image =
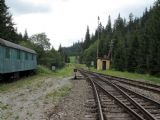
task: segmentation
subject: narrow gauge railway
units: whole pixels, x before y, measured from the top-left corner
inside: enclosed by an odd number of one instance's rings
[[[98,94],[98,90],[95,85],[92,79],[90,77],[89,80],[92,91],[89,92],[91,93],[89,99],[89,103],[88,101],[86,107],[90,109],[89,110],[87,109],[88,112],[90,112],[89,115],[85,115],[85,119],[93,119],[97,120],[95,119],[101,120],[105,120],[105,118],[103,114],[101,102],[99,92]]]
[[[93,72],[96,74],[103,76],[105,78],[113,81],[122,83],[128,85],[142,89],[152,92],[159,94],[160,94],[160,85],[153,84],[146,82],[139,81],[125,78],[117,77],[109,75],[101,74],[103,73],[99,73]]]
[[[147,120],[160,120],[160,103],[157,102],[146,97],[133,92],[134,91],[131,91],[126,88],[124,88],[115,84],[110,81],[106,80],[103,76],[93,73],[85,71],[80,70],[80,72],[90,80],[92,80],[94,84],[98,87],[98,93],[101,95],[98,95],[102,98],[100,100],[102,104],[103,114],[103,115],[105,119],[116,120],[122,120],[120,119],[126,120],[130,119]],[[111,107],[109,106],[114,105]],[[115,107],[118,106],[118,108]],[[103,95],[102,93],[103,90]]]

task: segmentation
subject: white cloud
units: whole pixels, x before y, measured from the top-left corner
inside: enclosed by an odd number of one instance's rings
[[[14,15],[14,21],[17,25],[16,26],[18,27],[18,31],[23,32],[26,28],[28,31],[29,35],[35,34],[36,33],[45,32],[51,40],[52,45],[57,49],[61,42],[62,46],[66,46],[70,45],[74,42],[84,37],[86,30],[88,24],[91,32],[94,32],[97,26],[97,16],[100,16],[103,25],[107,24],[107,20],[109,13],[111,16],[112,20],[116,18],[117,17],[119,12],[121,13],[122,17],[128,17],[128,14],[133,11],[133,13],[137,16],[142,15],[143,10],[151,5],[152,5],[154,0],[19,0],[22,2],[27,2],[31,4],[38,5],[44,5],[50,7],[50,11],[42,13],[34,13]],[[8,6],[11,7],[12,9],[12,6]]]
[[[42,4],[47,4],[52,3],[50,2],[54,0],[18,0],[20,1],[33,4],[37,5]]]

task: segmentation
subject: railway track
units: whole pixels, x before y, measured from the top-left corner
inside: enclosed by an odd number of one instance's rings
[[[87,115],[85,116],[86,118],[84,119],[92,119],[105,120],[102,110],[101,99],[100,101],[100,96],[96,87],[92,79],[92,78],[89,77],[89,81],[93,91],[93,93],[91,94],[94,94],[90,96],[90,100],[88,102],[87,108],[91,109],[86,111],[90,111],[92,114],[91,115]],[[93,95],[95,97],[94,98],[94,101],[93,98]]]
[[[100,73],[92,72],[94,73],[104,77],[105,78],[113,81],[122,83],[128,85],[142,89],[152,92],[157,93],[155,94],[160,94],[160,85],[153,84],[146,82],[139,81],[125,78],[117,77],[109,75],[107,75]],[[86,71],[89,72],[91,71]]]
[[[104,118],[102,119],[113,120],[136,120],[134,119],[141,120],[160,120],[160,103],[157,102],[151,99],[134,92],[128,89],[123,87],[124,86],[114,84],[112,81],[108,81],[105,77],[98,74],[93,73],[86,71],[81,71],[80,69],[80,72],[93,83],[96,88],[97,86],[97,93],[99,97],[100,104],[102,113],[101,113]]]

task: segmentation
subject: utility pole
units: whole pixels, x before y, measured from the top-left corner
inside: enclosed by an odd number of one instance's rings
[[[99,25],[100,17],[98,15],[98,35],[97,48],[97,60],[99,56]]]
[[[113,44],[113,40],[115,39],[112,39],[110,43],[110,47],[107,58],[109,59],[109,57],[111,61],[112,60],[112,56]]]
[[[112,57],[113,45],[113,40],[112,38],[110,46],[111,48],[111,60],[112,62]]]

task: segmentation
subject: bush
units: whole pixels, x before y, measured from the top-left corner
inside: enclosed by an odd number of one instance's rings
[[[38,65],[37,69],[37,73],[40,74],[52,74],[52,71],[50,70],[46,67],[41,65]]]

